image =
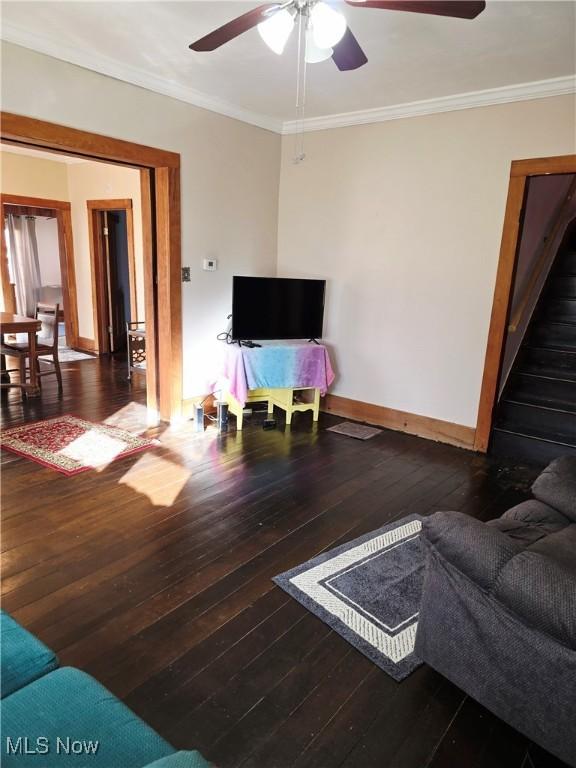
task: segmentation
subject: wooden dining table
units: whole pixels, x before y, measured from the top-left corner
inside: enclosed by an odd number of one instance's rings
[[[37,338],[36,334],[41,328],[41,321],[36,319],[5,312],[0,312],[0,336],[2,339],[2,366],[4,369],[4,357],[9,356],[9,352],[4,345],[4,334],[13,333],[28,333],[29,364],[29,381],[14,383],[9,380],[9,376],[2,369],[2,375],[0,385],[1,388],[18,387],[22,389],[27,395],[34,396],[38,395],[40,390],[38,385],[37,368],[35,363]]]

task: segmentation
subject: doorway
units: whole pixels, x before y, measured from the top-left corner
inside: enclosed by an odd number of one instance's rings
[[[8,143],[59,152],[82,158],[114,163],[138,169],[140,174],[144,238],[145,313],[147,324],[147,353],[146,384],[148,412],[151,420],[158,418],[168,421],[180,420],[182,411],[182,324],[180,270],[181,265],[180,200],[180,154],[7,112],[1,112],[1,139]]]
[[[555,157],[541,158],[513,161],[511,165],[510,176],[499,259],[486,352],[475,435],[474,449],[484,453],[488,450],[504,357],[504,344],[508,325],[511,319],[512,295],[519,251],[521,228],[527,197],[529,183],[532,178],[554,174],[576,174],[576,154]]]
[[[104,252],[107,267],[105,271],[105,276],[107,285],[106,298],[108,321],[108,341],[109,351],[112,355],[126,350],[126,323],[131,322],[130,301],[130,283],[128,269],[128,246],[126,222],[126,211],[104,211],[99,213],[105,247]]]
[[[543,464],[562,454],[576,454],[576,284],[573,276],[576,271],[576,174],[550,174],[532,177],[528,183],[519,235],[515,272],[512,283],[509,320],[504,339],[502,363],[489,452],[497,455],[519,457]]]
[[[126,354],[127,324],[139,322],[136,283],[133,213],[131,200],[101,200],[99,201],[86,201],[88,210],[93,284],[95,288],[94,303],[94,325],[96,332],[98,350],[100,354]]]
[[[2,217],[2,257],[0,265],[0,274],[4,311],[23,314],[33,314],[36,303],[60,304],[61,320],[65,328],[66,345],[74,350],[78,345],[78,319],[70,203],[63,201],[52,200],[14,195],[2,194],[0,198]],[[35,233],[34,238],[38,245],[42,245],[39,267],[40,284],[32,288],[34,307],[25,307],[17,298],[15,269],[10,264],[11,260],[7,222],[10,216],[27,218],[34,222]]]

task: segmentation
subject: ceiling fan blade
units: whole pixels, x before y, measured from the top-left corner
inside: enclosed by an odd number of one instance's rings
[[[273,12],[265,13],[274,9],[280,10],[281,6],[279,3],[267,3],[256,8],[238,17],[227,23],[191,44],[189,48],[195,51],[212,51],[254,27],[274,14]]]
[[[364,52],[348,26],[344,35],[338,44],[334,46],[333,51],[332,58],[340,71],[347,71],[356,69],[366,64],[368,60]]]
[[[468,19],[473,19],[485,9],[486,5],[485,1],[466,0],[352,0],[346,0],[347,4],[357,7],[372,8],[388,10],[395,10]]]

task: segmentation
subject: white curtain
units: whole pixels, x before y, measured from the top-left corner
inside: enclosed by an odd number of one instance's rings
[[[40,295],[41,279],[34,217],[9,214],[7,218],[9,261],[11,272],[11,278],[15,285],[17,313],[28,317],[34,317],[38,300]]]

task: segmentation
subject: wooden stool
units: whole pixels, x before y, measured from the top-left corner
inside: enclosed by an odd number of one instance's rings
[[[241,404],[230,393],[226,393],[224,398],[228,404],[230,412],[236,416],[237,424],[237,430],[243,430],[243,412],[246,405],[258,402],[267,402],[268,414],[272,414],[275,405],[286,412],[286,425],[291,425],[293,413],[298,412],[313,411],[313,421],[317,422],[319,417],[320,395],[320,389],[309,387],[296,387],[294,388],[262,388],[249,390],[245,404]],[[309,402],[295,402],[295,393],[313,391],[313,400]]]

